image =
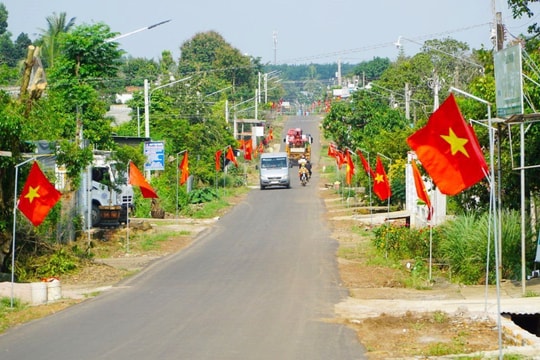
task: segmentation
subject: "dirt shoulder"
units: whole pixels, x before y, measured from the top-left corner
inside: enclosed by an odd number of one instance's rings
[[[408,277],[407,262],[391,268],[374,264],[369,234],[372,228],[383,222],[387,215],[361,215],[358,209],[339,199],[335,191],[322,186],[320,194],[326,205],[326,219],[332,231],[332,237],[339,242],[340,248],[354,252],[354,260],[337,257],[342,282],[349,290],[349,297],[335,306],[337,319],[357,330],[359,341],[366,347],[368,359],[411,358],[464,358],[464,354],[476,359],[497,358],[499,353],[499,334],[497,324],[497,295],[495,287],[475,286],[462,286],[452,283],[445,278],[434,278],[434,282],[423,286],[419,289],[404,286]],[[505,354],[519,354],[520,358],[532,359],[540,353],[540,343],[537,337],[520,328],[507,318],[502,318],[502,347]],[[540,297],[523,297],[520,284],[503,280],[500,289],[502,310],[536,313],[540,303]],[[540,281],[536,280],[527,285],[530,292],[540,294]]]

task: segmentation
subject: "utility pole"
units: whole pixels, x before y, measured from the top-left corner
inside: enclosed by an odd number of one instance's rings
[[[264,76],[264,89],[265,97],[264,102],[265,104],[268,103],[268,73],[265,73]]]
[[[261,74],[262,73],[258,72],[258,93],[257,91],[258,96],[258,100],[259,104],[261,101],[261,97],[260,99],[261,93]]]
[[[150,137],[149,130],[149,84],[148,79],[144,79],[144,102],[145,122],[145,137],[148,138]]]
[[[438,76],[438,75],[435,69],[433,72],[433,76],[432,78],[428,80],[428,85],[432,90],[433,88],[434,96],[434,106],[433,111],[437,110],[439,106],[439,90],[441,89],[442,81]]]
[[[503,49],[504,45],[505,36],[504,35],[504,26],[502,23],[502,17],[501,12],[497,12],[496,15],[496,50],[498,51]]]
[[[277,31],[274,31],[273,34],[274,52],[274,65],[277,65],[277,41],[278,43],[277,36]]]
[[[407,120],[410,120],[410,100],[411,92],[409,89],[409,83],[405,83],[405,116]]]
[[[340,88],[342,84],[341,73],[341,59],[338,59],[338,69],[337,74],[338,86],[340,86]]]

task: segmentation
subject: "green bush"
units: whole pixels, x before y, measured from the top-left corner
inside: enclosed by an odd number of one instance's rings
[[[493,232],[489,232],[491,237],[488,242],[489,219],[488,212],[478,215],[470,214],[459,216],[454,220],[447,223],[442,226],[443,237],[440,246],[441,255],[450,265],[454,273],[465,283],[472,284],[485,283],[486,261],[489,261],[489,282],[494,284],[495,276],[495,256]],[[501,230],[502,247],[501,251],[502,265],[502,278],[516,280],[521,277],[521,217],[518,211],[504,210],[501,215]],[[534,260],[536,242],[529,227],[526,228],[526,238],[525,251],[527,255],[526,263],[527,271],[531,270]],[[489,243],[489,260],[488,257],[488,245]],[[531,224],[527,219],[526,223]]]
[[[190,204],[198,204],[202,203],[209,202],[219,197],[216,189],[215,188],[205,187],[207,188],[196,189],[192,191],[188,194],[188,199]]]
[[[378,251],[386,253],[393,259],[425,259],[429,258],[429,254],[430,232],[429,228],[410,228],[406,226],[399,226],[391,224],[385,224],[374,229],[374,237],[373,242]],[[439,240],[439,228],[432,228],[432,247],[435,248]]]
[[[494,283],[496,275],[494,271],[495,257],[493,231],[489,232],[489,217],[487,213],[478,215],[470,214],[457,216],[454,220],[449,221],[442,225],[432,228],[432,257],[434,261],[448,264],[452,270],[454,278],[466,284],[473,284],[486,283],[486,262],[489,261],[489,282]],[[374,229],[373,243],[378,252],[396,261],[414,259],[416,264],[426,262],[429,257],[430,232],[429,228],[418,229],[386,224]],[[502,264],[502,279],[520,280],[521,272],[521,225],[520,215],[517,211],[505,210],[501,215],[502,220],[501,227],[502,248],[501,252]],[[530,272],[534,264],[536,242],[530,228],[526,228],[526,271]],[[492,239],[488,242],[488,232]],[[489,245],[489,260],[488,257],[488,243]]]

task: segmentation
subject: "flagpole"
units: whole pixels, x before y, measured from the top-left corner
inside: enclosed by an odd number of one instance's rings
[[[187,148],[186,150],[176,153],[176,219],[178,219],[179,205],[178,207],[179,195],[179,179],[180,181],[179,174],[179,155],[187,151]]]
[[[224,160],[223,173],[224,171],[223,182],[223,187],[225,191],[226,183],[226,165]],[[226,146],[224,149],[224,154],[226,160],[227,157],[227,152],[230,146]]]
[[[347,159],[347,166],[345,175],[346,183],[349,179],[349,175],[350,177],[351,183],[353,183],[352,179],[354,175],[355,166],[354,168],[354,162],[351,157],[351,153],[353,156],[357,156],[351,149],[347,147],[346,149],[348,153],[348,157],[351,161],[351,164]],[[351,184],[348,183],[348,198],[350,197],[351,191]],[[348,202],[347,207],[351,206]],[[352,186],[353,190],[356,187]],[[355,191],[354,194],[356,195]]]
[[[391,194],[388,198],[387,203],[387,216],[389,219],[390,215],[390,206]],[[380,153],[376,153],[379,155],[383,157],[388,160],[389,160],[391,167],[392,161],[389,157],[388,157]],[[385,241],[385,249],[387,246],[387,241]],[[387,257],[387,248],[386,251],[386,256],[384,257]],[[390,186],[389,180],[388,182],[388,186]]]
[[[369,198],[370,218],[370,225],[373,225],[373,211],[372,200],[371,175],[369,172],[368,176],[368,180]],[[370,165],[369,166],[370,161],[369,152],[361,148],[359,148],[359,150],[367,153],[367,161],[369,167]],[[367,172],[366,170],[368,169],[365,169],[366,173]]]
[[[389,161],[390,163],[389,167],[390,166],[392,165],[392,159],[388,157],[383,154],[379,153],[377,153],[378,155],[383,157]],[[388,212],[390,209],[390,200],[391,196],[389,196],[388,201]]]
[[[176,208],[175,206],[176,210],[175,216],[176,214],[176,219],[178,219],[178,207],[179,189],[179,156],[180,152],[176,154]]]
[[[488,113],[488,128],[490,151],[490,176],[487,176],[490,184],[490,207],[492,214],[493,232],[495,255],[497,305],[497,319],[498,335],[499,355],[502,359],[502,336],[501,313],[500,288],[500,270],[499,253],[502,249],[501,242],[500,220],[498,223],[498,216],[501,216],[500,211],[497,215],[497,203],[496,194],[494,190],[495,179],[494,160],[494,140],[491,115],[491,103],[485,100],[459,89],[450,86],[449,91],[452,92],[456,92],[473,99],[486,105]],[[522,275],[522,287],[524,293],[525,291],[525,280]],[[524,210],[522,205],[522,207],[522,213]]]
[[[129,253],[129,240],[130,242],[129,236],[130,226],[129,228],[130,218],[130,208],[128,204],[126,211],[127,212],[126,219],[126,253]],[[127,167],[127,175],[128,179],[127,180],[127,184],[130,184],[130,168],[131,158],[128,162]],[[134,204],[135,200],[135,199],[133,195],[132,203]]]
[[[14,286],[15,278],[14,280],[15,262],[15,255],[16,233],[16,211],[18,204],[17,198],[18,178],[18,171],[19,167],[35,159],[35,156],[15,165],[15,180],[14,199],[13,216],[12,239],[12,248],[11,271],[11,294],[10,307],[13,308],[14,298]]]

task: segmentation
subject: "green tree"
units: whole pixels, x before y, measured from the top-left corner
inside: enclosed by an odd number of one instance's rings
[[[54,61],[57,56],[59,51],[58,46],[58,42],[61,34],[69,32],[75,25],[76,18],[74,17],[68,20],[65,11],[58,14],[54,13],[46,18],[47,24],[47,29],[40,29],[42,34],[38,44],[42,48],[46,63],[51,67],[54,65]]]
[[[178,63],[178,71],[181,76],[190,75],[196,73],[205,73],[208,78],[208,83],[212,83],[211,79],[220,81],[224,81],[233,87],[238,96],[242,96],[246,94],[253,94],[258,78],[257,73],[263,70],[257,59],[252,59],[248,56],[242,54],[238,49],[234,48],[228,43],[224,39],[220,34],[214,31],[210,31],[205,33],[199,33],[181,45],[181,56]]]
[[[150,83],[154,83],[158,78],[160,74],[159,65],[155,60],[142,58],[134,58],[129,56],[123,58],[119,68],[119,72],[118,76],[121,81],[119,82],[124,86],[137,86],[142,87],[144,84],[144,80],[147,79]]]
[[[8,24],[8,16],[9,14],[4,4],[2,3],[0,3],[0,35],[5,33],[7,32]]]
[[[369,61],[364,61],[360,63],[354,68],[353,73],[361,79],[369,82],[370,81],[379,79],[382,73],[390,66],[391,62],[388,58],[375,57]]]
[[[17,61],[24,59],[27,53],[28,48],[32,43],[32,42],[26,33],[21,33],[16,39],[14,44],[13,51],[14,51],[13,58]]]
[[[56,108],[61,107],[60,113],[67,119],[62,122],[63,129],[60,137],[77,142],[81,137],[87,139],[92,146],[99,149],[109,149],[112,145],[110,121],[103,117],[108,107],[102,96],[103,92],[107,89],[108,79],[115,77],[121,56],[121,52],[115,42],[105,41],[114,36],[107,25],[100,23],[92,25],[81,25],[76,27],[68,33],[63,33],[59,38],[59,53],[52,68],[50,69],[48,78],[50,85],[48,95],[49,100]],[[65,142],[61,144],[66,148],[60,150],[60,158],[65,164],[72,179],[76,179],[81,170],[90,160],[86,152]]]
[[[519,19],[526,15],[529,18],[534,18],[534,13],[531,8],[532,8],[533,4],[538,2],[538,0],[508,0],[507,2],[509,6],[512,11],[513,19]],[[540,28],[537,22],[533,22],[528,28],[528,32],[535,37],[540,33]]]

